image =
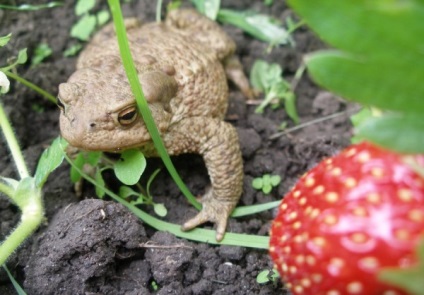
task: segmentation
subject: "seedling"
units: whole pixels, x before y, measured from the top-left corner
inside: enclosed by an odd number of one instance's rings
[[[201,13],[205,14],[210,18],[219,22],[231,24],[241,29],[256,38],[262,41],[270,43],[270,49],[274,46],[287,44],[294,45],[294,42],[291,36],[292,32],[303,24],[303,22],[299,22],[298,24],[294,25],[291,19],[289,23],[287,21],[288,29],[287,31],[278,20],[270,16],[249,11],[242,12],[233,10],[220,8],[220,0],[211,0],[207,1],[199,0],[191,0],[191,1]],[[273,1],[265,1],[265,5],[271,5]]]
[[[19,246],[27,238],[36,230],[41,223],[44,217],[44,209],[42,199],[42,188],[49,174],[60,165],[63,159],[61,144],[64,144],[60,140],[56,140],[49,149],[45,150],[39,162],[34,176],[30,176],[17,141],[15,137],[11,126],[8,120],[0,103],[0,125],[16,165],[21,180],[17,180],[0,176],[0,192],[7,196],[21,210],[22,214],[20,223],[10,235],[0,244],[0,265],[3,265],[7,259]]]
[[[119,159],[114,161],[107,157],[101,152],[80,152],[75,156],[71,170],[71,179],[73,183],[79,183],[83,176],[78,172],[84,170],[89,172],[93,176],[98,186],[96,186],[96,195],[100,198],[105,197],[105,182],[102,173],[108,169],[113,170],[118,180],[124,184],[119,190],[119,196],[124,199],[135,198],[134,200],[130,200],[131,205],[152,205],[156,214],[162,217],[166,216],[167,212],[166,207],[162,204],[155,203],[150,192],[151,183],[159,172],[159,170],[155,171],[149,178],[147,184],[146,189],[142,188],[139,181],[146,167],[146,160],[143,154],[137,149],[132,149],[123,152],[119,155]],[[139,191],[136,191],[132,187],[128,187],[137,184]]]
[[[265,174],[261,177],[260,177],[253,179],[252,183],[252,187],[258,190],[262,190],[263,193],[268,194],[272,191],[273,187],[277,187],[280,183],[281,182],[281,178],[279,175],[275,175]]]
[[[26,63],[27,59],[27,52],[26,48],[23,49],[19,50],[18,57],[10,59],[9,65],[0,67],[0,80],[3,85],[8,87],[3,87],[3,93],[7,92],[10,84],[7,77],[11,78],[19,82],[40,94],[50,101],[56,103],[56,98],[47,92],[30,82],[24,79],[17,74],[13,73],[18,65]],[[0,48],[8,43],[12,35],[11,33],[5,36],[0,36]]]
[[[52,50],[49,46],[49,45],[45,43],[41,43],[35,48],[34,55],[32,58],[31,63],[32,66],[35,66],[39,64],[45,59],[52,54]]]
[[[94,7],[97,1],[93,0],[78,0],[78,1],[75,7],[75,13],[80,19],[72,26],[71,30],[70,35],[80,41],[88,41],[90,37],[94,32],[98,28],[105,24],[110,18],[110,13],[106,10],[100,10],[97,14],[93,14],[90,12]],[[71,56],[77,54],[82,48],[82,44],[78,43],[73,45],[64,51],[64,56]]]
[[[262,284],[268,283],[269,282],[276,283],[279,279],[280,277],[278,272],[274,270],[269,270],[267,269],[262,271],[258,274],[256,279],[257,283]]]
[[[129,202],[133,205],[138,205],[142,204],[153,205],[154,211],[158,216],[163,217],[167,215],[167,210],[163,203],[155,203],[152,196],[150,192],[150,188],[151,184],[156,176],[160,171],[158,168],[149,178],[145,190],[139,186],[140,191],[144,191],[143,193],[137,192],[131,188],[127,186],[121,186],[119,192],[119,196],[122,198],[127,199],[127,198],[135,195],[136,199]]]
[[[265,94],[265,97],[255,111],[257,113],[263,113],[264,109],[269,105],[271,105],[273,109],[279,107],[282,102],[288,115],[295,123],[299,123],[299,119],[296,108],[296,97],[293,90],[294,87],[281,76],[283,71],[279,64],[274,63],[269,65],[266,61],[258,60],[253,65],[250,76],[250,81],[252,85],[256,90]]]

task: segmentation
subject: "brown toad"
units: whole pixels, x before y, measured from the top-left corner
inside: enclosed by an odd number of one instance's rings
[[[211,181],[212,186],[200,200],[203,208],[196,216],[183,224],[182,229],[188,230],[208,221],[216,223],[216,240],[221,240],[224,236],[228,217],[238,201],[242,192],[243,173],[242,160],[237,134],[233,126],[223,121],[227,109],[228,89],[226,76],[232,79],[246,95],[250,96],[249,84],[238,62],[233,56],[235,44],[220,28],[216,23],[192,10],[177,10],[169,13],[164,22],[141,24],[132,18],[125,21],[127,33],[138,76],[151,111],[169,154],[198,153],[203,156]],[[77,64],[77,71],[64,83],[59,86],[58,104],[61,109],[60,122],[61,134],[71,145],[84,150],[96,150],[116,152],[131,148],[140,148],[146,156],[157,156],[150,136],[142,119],[137,112],[134,98],[123,68],[113,28],[110,24],[99,32],[80,55]]]

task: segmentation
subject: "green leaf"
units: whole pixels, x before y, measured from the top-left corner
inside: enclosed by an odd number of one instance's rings
[[[101,26],[108,22],[110,18],[110,14],[108,10],[102,10],[98,12],[96,16],[97,18],[97,25],[100,26]]]
[[[12,283],[14,288],[18,295],[26,295],[26,293],[23,289],[15,279],[10,272],[6,266],[6,264],[4,264],[3,267],[7,274],[9,278],[9,279]]]
[[[423,35],[424,31],[421,20],[424,16],[423,2],[414,0],[406,1],[390,1],[384,0],[368,1],[364,0],[356,1],[323,0],[319,1],[291,0],[290,4],[323,39],[332,45],[340,49],[340,51],[325,51],[314,54],[306,60],[311,76],[321,85],[344,97],[361,103],[367,106],[375,106],[382,109],[397,110],[412,113],[424,113],[424,105],[422,101],[424,95],[424,84],[422,80],[424,73],[424,60],[422,56],[423,40],[416,37]]]
[[[78,153],[74,160],[75,167],[73,166],[71,167],[70,176],[72,183],[76,183],[81,180],[81,174],[74,168],[76,167],[81,170],[83,170],[83,167],[86,162],[86,160],[84,156],[84,153],[80,152],[82,153]]]
[[[265,92],[268,86],[266,83],[265,77],[267,74],[268,64],[266,61],[257,59],[254,63],[251,70],[250,77],[250,82],[253,87],[254,88],[262,92]]]
[[[95,6],[96,0],[78,0],[76,5],[75,8],[75,14],[78,16],[88,12]]]
[[[370,118],[373,117],[373,112],[372,114],[371,108],[367,108],[361,108],[361,110],[351,116],[350,119],[354,127],[360,126],[363,123]]]
[[[63,52],[63,56],[66,57],[74,56],[82,49],[82,45],[78,43],[79,44],[75,44],[68,48]]]
[[[95,178],[96,183],[97,183],[100,185],[95,187],[95,191],[97,196],[102,199],[103,198],[105,194],[105,190],[103,189],[105,185],[105,182],[101,173],[101,171],[100,169],[96,169]]]
[[[284,103],[284,107],[287,114],[295,123],[295,124],[299,124],[300,120],[297,112],[296,103],[296,98],[295,94],[291,91],[287,91],[285,95]]]
[[[281,181],[281,177],[278,175],[272,175],[270,180],[270,184],[275,187],[279,185]]]
[[[250,12],[242,12],[226,9],[220,9],[218,15],[217,20],[224,23],[228,23],[240,28],[251,35],[260,40],[271,43],[271,45],[280,45],[285,44],[293,42],[292,41],[291,37],[285,29],[278,24],[276,22],[274,19],[266,15],[259,14]]]
[[[258,190],[262,189],[263,185],[263,181],[262,177],[257,178],[253,179],[252,183],[252,187]]]
[[[270,185],[271,180],[271,176],[268,174],[264,174],[262,177],[264,187],[266,185]]]
[[[18,57],[16,63],[19,64],[24,64],[27,60],[27,50],[26,48],[19,50]]]
[[[182,1],[183,0],[174,0],[170,1],[167,5],[167,12],[169,12],[173,10],[175,10],[181,7]]]
[[[167,215],[167,211],[166,207],[162,204],[161,203],[157,204],[156,203],[152,206],[154,207],[154,211],[157,215],[161,217],[165,217]]]
[[[43,60],[52,54],[52,50],[49,46],[49,45],[45,43],[41,43],[35,48],[34,55],[31,61],[32,66],[34,66],[41,63]]]
[[[382,146],[386,146],[399,152],[414,153],[424,153],[424,124],[423,115],[387,113],[380,117],[372,117],[361,124],[355,129],[358,136]]]
[[[0,47],[2,47],[6,45],[10,40],[12,35],[12,33],[9,33],[9,34],[5,36],[1,36],[0,39]]]
[[[293,42],[291,37],[287,30],[282,27],[281,24],[271,17],[267,15],[259,14],[254,15],[250,16],[246,19],[247,23],[251,25],[260,31],[261,35],[264,36],[263,41],[267,41],[272,45],[279,45],[288,44]]]
[[[54,170],[63,162],[64,156],[63,148],[67,146],[67,142],[60,137],[57,137],[52,143],[50,147],[43,152],[38,162],[35,174],[35,182],[37,187],[41,188],[44,184],[48,177],[50,173]]]
[[[220,0],[204,0],[205,15],[211,19],[214,20],[216,20],[220,7]]]
[[[86,162],[87,163],[92,166],[94,167],[97,166],[100,160],[103,153],[99,151],[90,151],[85,154]]]
[[[254,88],[263,92],[269,92],[272,87],[282,87],[277,85],[283,81],[282,77],[282,69],[280,65],[276,63],[270,64],[263,60],[257,59],[254,64],[251,71],[250,78],[251,83]]]
[[[70,35],[73,37],[83,41],[87,41],[92,33],[93,33],[96,25],[96,16],[87,14],[85,14],[77,23],[72,26]]]
[[[402,58],[403,53],[398,53],[400,55],[396,61],[386,60],[372,60],[365,57],[358,57],[338,51],[325,50],[311,55],[306,58],[306,61],[309,71],[317,83],[350,100],[358,102],[365,106],[373,106],[381,109],[396,110],[411,113],[424,113],[424,105],[423,101],[424,93],[424,84],[421,80],[424,75],[424,60],[406,61]]]
[[[355,127],[359,126],[374,115],[370,107],[364,107],[359,111],[351,116],[350,117],[352,124]],[[364,140],[360,135],[356,134],[354,134],[351,138],[351,143],[353,144],[358,143]]]
[[[270,282],[270,281],[275,282],[279,277],[279,275],[277,271],[273,270],[264,270],[260,272],[256,278],[257,283],[262,284]]]
[[[333,46],[352,53],[371,55],[381,57],[389,55],[395,59],[409,59],[414,60],[416,55],[422,56],[422,40],[417,39],[417,36],[421,36],[424,29],[421,22],[424,16],[423,2],[415,0],[403,1],[395,1],[381,0],[369,1],[365,0],[351,1],[327,0],[314,1],[302,0],[290,0],[289,2],[296,12],[301,15],[304,19],[321,38]],[[408,55],[399,56],[398,53],[404,53],[408,51]]]
[[[131,196],[138,196],[139,194],[130,187],[126,186],[120,186],[119,191],[119,195],[120,197],[125,199]]]
[[[424,279],[423,281],[424,273],[424,241],[422,238],[416,247],[416,251],[418,259],[418,263],[412,266],[404,268],[385,268],[381,270],[378,274],[378,279],[388,284],[399,287],[408,292],[408,294],[415,295],[419,295],[423,294],[424,286]]]
[[[191,2],[196,8],[200,13],[205,14],[205,9],[204,0],[191,0]]]
[[[123,183],[127,185],[133,185],[137,183],[145,169],[146,165],[146,160],[144,156],[139,149],[132,149],[123,152],[120,159],[114,164],[114,170],[115,174],[119,180]]]
[[[256,279],[257,283],[261,284],[268,283],[270,281],[268,277],[269,273],[270,275],[270,270],[265,270],[261,271],[257,276]]]
[[[195,6],[198,11],[205,15],[209,18],[213,20],[216,20],[220,7],[220,0],[191,0],[191,1]]]
[[[270,183],[265,183],[262,188],[262,190],[264,194],[268,194],[272,191],[272,187]]]

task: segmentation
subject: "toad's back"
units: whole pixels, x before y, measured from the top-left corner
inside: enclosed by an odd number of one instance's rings
[[[175,79],[178,85],[178,90],[176,96],[170,102],[172,117],[171,121],[176,122],[183,118],[199,116],[205,116],[223,118],[227,107],[228,88],[224,69],[222,63],[222,53],[198,41],[191,31],[182,30],[163,23],[150,23],[142,25],[133,19],[126,22],[128,38],[135,65],[139,74],[151,71],[162,71]],[[122,67],[120,66],[119,49],[112,27],[107,27],[96,35],[80,56],[76,68],[97,68],[102,71],[116,72],[118,78],[122,80]],[[113,65],[104,62],[105,59],[117,64]],[[230,42],[229,54],[234,50]]]

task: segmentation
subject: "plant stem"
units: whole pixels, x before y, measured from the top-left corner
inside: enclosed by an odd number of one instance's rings
[[[158,0],[157,2],[156,9],[156,22],[159,22],[157,23],[161,22],[161,12],[162,4],[162,0]]]
[[[21,207],[22,211],[21,220],[17,227],[7,238],[0,246],[0,265],[3,265],[8,257],[23,243],[25,239],[33,233],[38,227],[42,221],[44,216],[44,212],[43,207],[41,200],[41,189],[36,189],[33,191],[34,195],[28,196],[28,200],[26,200],[25,205]]]
[[[196,209],[200,209],[201,205],[191,193],[181,179],[172,162],[166,150],[149,108],[141,87],[131,54],[127,38],[121,10],[119,4],[119,0],[108,0],[109,5],[115,26],[119,47],[124,68],[136,101],[147,128],[152,138],[155,147],[173,179],[179,188],[188,200]]]
[[[0,192],[4,193],[4,194],[12,199],[13,199],[14,191],[14,189],[8,185],[4,183],[0,182]]]
[[[38,93],[47,99],[51,102],[55,104],[56,104],[56,98],[52,95],[41,88],[32,83],[18,75],[8,71],[3,72],[9,77],[24,85]]]
[[[5,138],[10,150],[12,155],[19,174],[20,178],[24,178],[29,177],[28,169],[27,168],[20,148],[10,123],[7,118],[3,108],[3,106],[0,101],[0,126],[3,131]]]

